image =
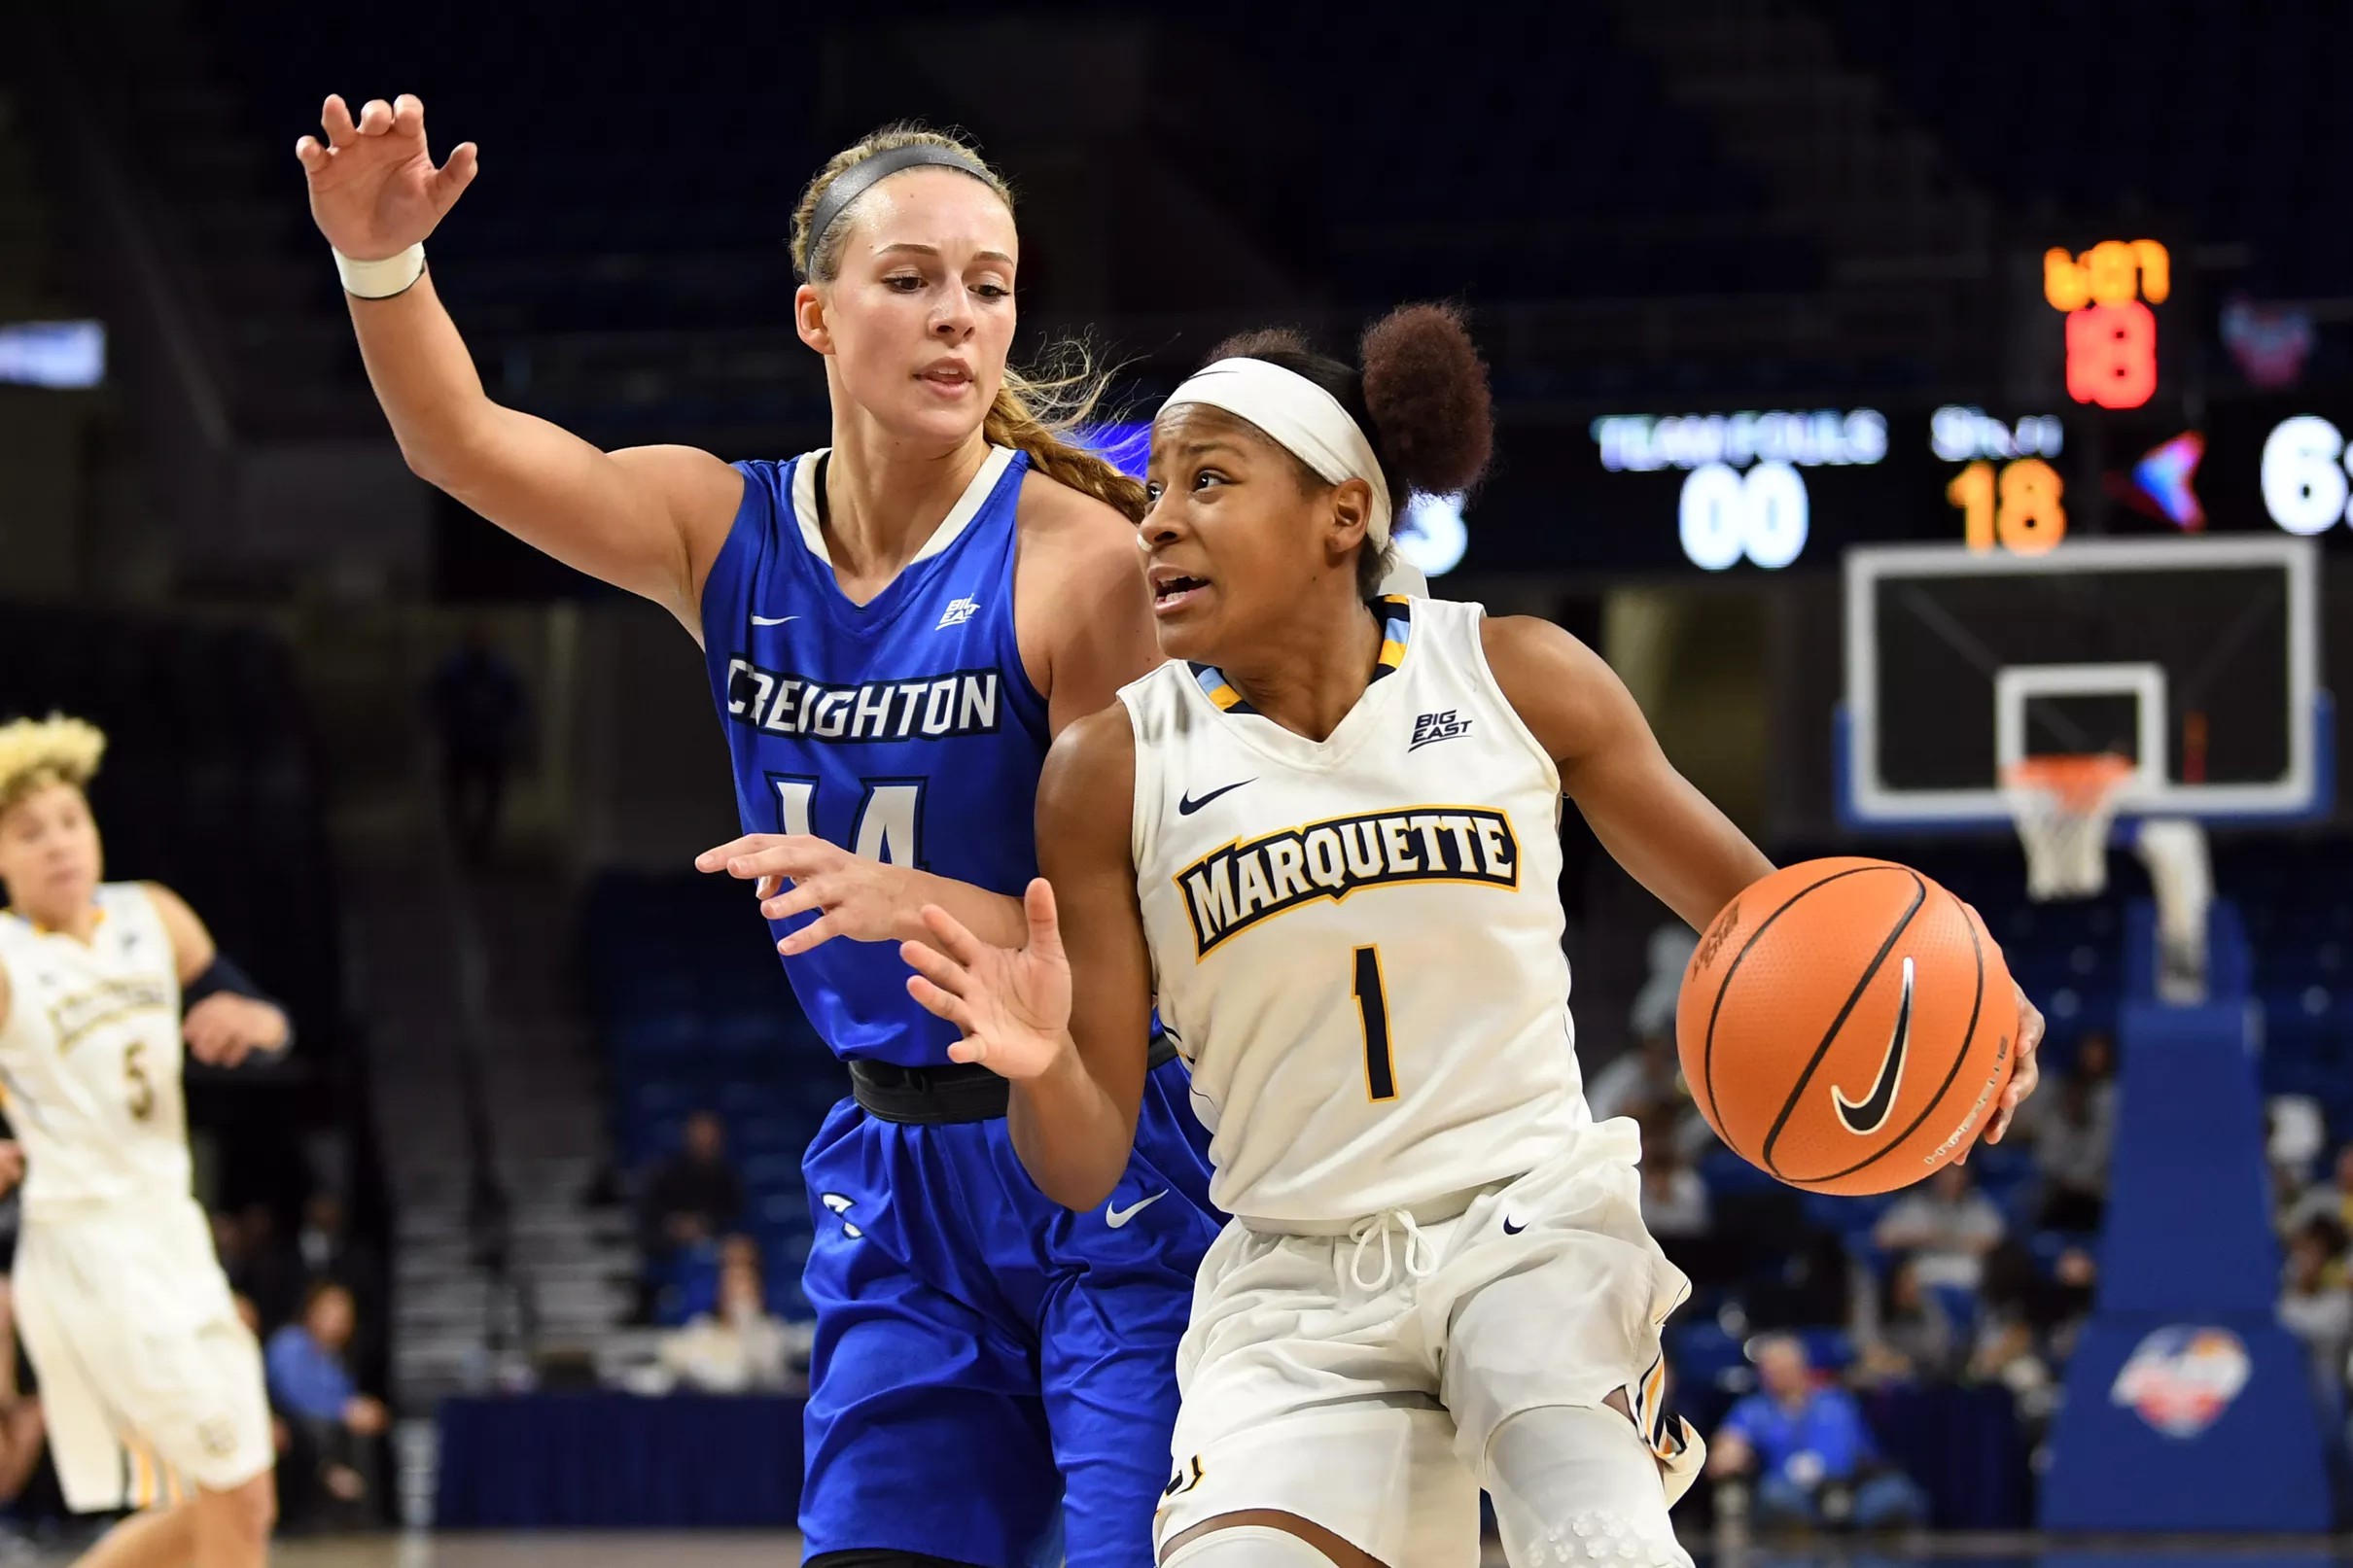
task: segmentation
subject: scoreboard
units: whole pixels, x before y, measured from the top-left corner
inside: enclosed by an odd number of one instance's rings
[[[1496,474],[1455,510],[1466,572],[1590,571],[1751,575],[1836,568],[1842,550],[1856,543],[1959,541],[1977,550],[2033,554],[2063,548],[2070,538],[2295,533],[2353,553],[2353,393],[2338,400],[2266,396],[2212,404],[2198,427],[2144,409],[1844,406],[1601,414],[1571,438],[1557,427],[1502,430]]]

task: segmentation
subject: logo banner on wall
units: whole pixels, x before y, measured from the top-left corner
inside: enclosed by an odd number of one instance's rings
[[[2187,1440],[2201,1434],[2227,1411],[2249,1381],[2251,1363],[2242,1340],[2229,1329],[2176,1325],[2155,1330],[2140,1342],[2118,1374],[2110,1390],[2113,1404],[2133,1410],[2150,1427],[2169,1438]]]

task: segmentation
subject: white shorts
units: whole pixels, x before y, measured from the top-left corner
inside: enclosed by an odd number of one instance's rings
[[[1175,1471],[1155,1520],[1156,1545],[1219,1515],[1250,1509],[1286,1511],[1317,1522],[1392,1568],[1451,1568],[1479,1561],[1479,1499],[1492,1434],[1519,1411],[1548,1406],[1597,1406],[1623,1390],[1636,1426],[1661,1458],[1671,1502],[1704,1454],[1690,1429],[1665,1416],[1660,1326],[1690,1289],[1641,1225],[1634,1123],[1618,1119],[1582,1132],[1559,1160],[1479,1195],[1456,1217],[1414,1227],[1394,1214],[1356,1228],[1364,1237],[1273,1235],[1231,1222],[1205,1257],[1176,1367],[1182,1403],[1173,1438]]]
[[[176,1503],[196,1489],[229,1490],[271,1469],[275,1455],[259,1346],[236,1313],[202,1209],[187,1201],[166,1208],[133,1211],[118,1208],[26,1217],[13,1272],[18,1321],[38,1379],[48,1438],[68,1507],[84,1513]]]

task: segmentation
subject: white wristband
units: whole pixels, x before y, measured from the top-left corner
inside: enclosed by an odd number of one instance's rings
[[[370,261],[354,260],[337,250],[333,252],[343,287],[349,294],[362,298],[385,298],[400,295],[414,285],[425,271],[425,253],[421,241],[389,258]]]

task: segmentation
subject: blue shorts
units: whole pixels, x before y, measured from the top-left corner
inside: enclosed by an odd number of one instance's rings
[[[1105,1207],[1074,1213],[1041,1196],[1018,1161],[1004,1118],[935,1126],[885,1123],[846,1099],[832,1111],[802,1162],[816,1228],[803,1284],[817,1314],[800,1519],[806,1559],[831,1551],[898,1550],[994,1568],[1029,1568],[1067,1559],[1071,1568],[1129,1568],[1151,1562],[1151,1519],[1168,1474],[1171,1431],[1176,1411],[1174,1356],[1188,1318],[1197,1265],[1223,1222],[1209,1204],[1207,1136],[1190,1107],[1187,1068],[1172,1061],[1151,1071],[1128,1171]]]

